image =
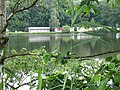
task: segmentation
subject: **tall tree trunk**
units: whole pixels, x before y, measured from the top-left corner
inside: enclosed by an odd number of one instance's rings
[[[3,67],[4,63],[3,58],[3,49],[6,43],[5,29],[6,23],[6,9],[5,4],[6,0],[0,0],[0,90],[3,90]]]
[[[6,0],[0,0],[0,90],[4,90],[3,87],[3,73],[4,59],[4,49],[3,51],[5,44],[6,46],[6,44],[8,40],[8,36],[7,38],[5,29],[7,28],[8,22],[16,13],[24,11],[31,8],[32,7],[40,0],[32,0],[34,1],[30,4],[32,5],[29,5],[23,8],[19,9],[19,7],[15,8],[13,8],[13,12],[10,14],[11,15],[6,18]],[[16,4],[14,5],[19,5],[19,1],[21,0],[16,0]]]

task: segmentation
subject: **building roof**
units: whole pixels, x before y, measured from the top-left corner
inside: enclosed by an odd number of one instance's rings
[[[33,30],[40,29],[44,30],[42,29],[50,29],[50,27],[28,27],[29,31],[31,28]]]

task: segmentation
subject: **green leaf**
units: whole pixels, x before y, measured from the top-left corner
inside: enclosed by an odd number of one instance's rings
[[[88,6],[86,5],[84,8],[84,13],[85,11],[88,15],[90,11]]]
[[[113,78],[116,83],[120,84],[120,73],[116,73],[118,74],[115,74]]]
[[[99,1],[98,0],[94,0],[98,3],[96,4],[99,4]]]
[[[104,63],[102,66],[101,64],[101,67],[97,70],[95,74],[98,74],[102,72],[106,66]]]
[[[12,50],[11,53],[13,54],[17,54],[16,50]]]
[[[83,32],[86,34],[94,36],[101,36],[101,34],[100,33],[88,32]]]
[[[106,28],[108,27],[97,23],[85,21],[83,21],[79,24],[86,25],[97,27],[106,27]]]
[[[110,5],[110,8],[114,8],[115,6],[112,2]]]
[[[94,38],[96,39],[82,41],[79,43],[73,46],[72,48],[74,48],[78,46],[82,46],[86,44],[94,41],[99,40],[99,38]]]
[[[96,16],[97,15],[99,14],[99,13],[97,9],[93,9]]]
[[[116,2],[120,8],[120,0],[116,0]]]
[[[10,74],[10,75],[14,77],[19,81],[20,81],[20,79],[13,71],[6,67],[3,68]]]
[[[38,86],[39,90],[41,90],[42,86],[42,76],[41,76],[43,73],[43,68],[41,67],[39,67],[38,76]]]
[[[120,60],[120,54],[117,54],[117,59]]]
[[[69,0],[68,4],[69,2],[69,9],[71,12],[71,17],[73,17],[74,11],[74,4],[72,0]]]
[[[77,18],[77,16],[81,14],[86,6],[87,5],[83,5],[80,9],[79,8],[75,14],[72,19],[72,24],[71,22],[72,26]]]
[[[95,85],[88,85],[90,86],[84,89],[85,90],[98,90]]]
[[[94,78],[94,82],[97,82],[101,80],[101,75],[96,75]]]
[[[70,10],[66,10],[66,13],[70,12],[68,11]]]
[[[45,64],[47,64],[51,57],[52,56],[48,53],[47,53],[43,56]]]
[[[106,58],[105,59],[105,60],[110,62],[111,60],[112,62],[112,57],[108,57]]]
[[[90,8],[94,9],[95,8],[94,4],[89,4],[89,8],[92,9]]]
[[[107,0],[107,4],[109,1],[111,0]]]
[[[99,90],[106,90],[106,86],[109,78],[107,78],[103,80],[100,82],[100,85]]]
[[[90,88],[86,88],[83,90],[92,90]]]
[[[114,69],[115,67],[115,63],[110,63],[108,66],[109,69]]]
[[[101,27],[101,29],[104,29],[110,32],[117,32],[117,30],[112,28],[108,26],[102,25],[97,23],[85,21],[83,21],[80,23],[75,25],[87,25],[91,27],[92,26],[97,27]]]

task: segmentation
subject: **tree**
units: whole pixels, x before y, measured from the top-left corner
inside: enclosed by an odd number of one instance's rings
[[[44,27],[48,27],[49,26],[49,22],[50,14],[48,9],[46,9],[46,8],[43,4],[39,3],[42,4],[37,6],[32,7],[29,11],[30,21],[29,22],[29,26],[33,26]],[[33,14],[33,12],[34,12],[34,13]]]
[[[3,69],[3,65],[4,63],[2,59],[3,57],[3,48],[7,41],[6,39],[5,32],[6,18],[5,5],[5,0],[0,0],[0,90],[2,90],[3,86],[3,82],[2,84],[3,80],[2,82],[3,75],[2,71]]]
[[[53,30],[61,25],[60,24],[58,17],[57,19],[58,15],[59,16],[57,11],[56,8],[53,8],[51,11],[51,16],[49,20],[49,25],[51,28]]]
[[[5,51],[4,48],[6,47],[4,47],[6,44],[8,40],[8,37],[6,35],[6,29],[8,25],[9,21],[16,13],[27,10],[28,9],[35,5],[38,1],[39,0],[28,0],[30,1],[26,0],[28,1],[24,0],[26,1],[22,0],[16,0],[18,1],[14,0],[12,1],[15,2],[14,6],[13,6],[11,14],[7,17],[6,14],[6,0],[0,0],[0,90],[3,90],[3,80],[2,82],[3,78],[3,74],[4,62],[4,55]],[[10,2],[9,0],[8,2]]]
[[[110,6],[106,4],[103,3],[97,6],[97,7],[99,11],[99,13],[96,17],[95,15],[94,17],[96,21],[97,22],[103,25],[104,25],[116,28],[116,25],[118,24],[117,28],[118,26],[119,28],[120,20],[120,8],[117,6],[113,7],[115,8],[110,8]]]
[[[25,31],[25,28],[28,27],[29,27],[30,21],[29,13],[27,9],[26,11],[24,11],[21,13],[15,15],[9,22],[9,23],[8,27],[7,27],[9,31],[13,32],[18,31]],[[23,25],[23,23],[24,23],[24,24]]]
[[[52,24],[49,24],[49,19],[54,18],[56,18],[52,20],[56,20],[60,23],[60,27],[62,27],[64,25],[70,25],[70,21],[71,17],[70,18],[70,13],[66,13],[66,10],[68,6],[68,1],[66,0],[54,0],[48,1],[50,0],[44,0],[44,1],[37,3],[38,4],[34,6],[28,10],[25,10],[25,11],[15,15],[9,22],[9,24],[7,28],[10,29],[8,30],[13,32],[16,31],[27,31],[27,28],[25,27],[32,27],[30,26],[37,27],[50,27],[48,26]],[[15,2],[8,2],[7,5],[7,10],[8,14],[12,11],[11,8],[13,7],[14,3]],[[54,17],[50,17],[52,16],[49,14],[54,13],[55,13],[56,12],[56,16],[55,14]],[[53,8],[54,9],[57,10],[54,12]],[[80,20],[78,19],[77,19],[78,21]]]
[[[58,11],[59,16],[56,17],[57,18],[60,23],[60,27],[62,27],[64,25],[68,25],[70,26],[72,22],[75,24],[76,24],[82,21],[87,20],[85,21],[90,21],[97,16],[97,15],[99,10],[101,12],[103,10],[100,10],[103,7],[100,7],[101,3],[100,1],[99,4],[96,4],[96,1],[89,0],[85,1],[87,0],[43,0],[45,1],[41,1],[36,5],[30,9],[23,12],[15,15],[15,17],[10,20],[9,23],[8,29],[11,31],[27,31],[26,27],[33,26],[37,27],[38,26],[42,27],[45,26],[49,27],[49,19],[51,19],[50,13],[51,15],[52,8],[56,8],[57,13]],[[10,1],[12,2],[7,2],[7,10],[8,14],[7,15],[11,12],[14,5],[14,2]],[[116,5],[114,5],[113,4],[113,0],[108,1],[109,1],[109,5],[108,7],[113,5],[115,8],[116,8]],[[80,10],[83,12],[79,12],[80,9],[84,4],[85,6],[83,10]],[[105,3],[105,5],[107,4],[104,2],[103,1],[107,1],[108,0],[102,0],[102,2],[102,4]],[[114,23],[117,21],[114,19],[113,23]],[[71,3],[70,2],[70,1],[74,3],[73,4]],[[96,16],[94,15],[96,12]],[[107,8],[106,12],[108,10]],[[75,12],[77,14],[75,15]],[[76,20],[75,18],[77,16]],[[56,18],[54,17],[52,17],[52,18]],[[73,18],[74,15],[75,17]],[[26,24],[21,24],[24,23]],[[109,13],[111,13],[110,11]],[[112,16],[114,16],[113,14]],[[35,13],[32,13],[33,12]]]
[[[29,9],[30,10],[25,10],[25,11],[15,15],[9,22],[9,24],[8,29],[13,32],[16,31],[27,31],[28,30],[27,27],[46,27],[44,26],[48,27],[49,25],[49,21],[50,15],[49,10],[47,10],[43,3],[40,3],[42,5],[39,5],[39,3],[38,4]],[[10,8],[9,6],[8,9]]]

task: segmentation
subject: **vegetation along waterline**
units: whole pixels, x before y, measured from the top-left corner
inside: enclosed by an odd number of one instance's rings
[[[119,90],[120,86],[120,80],[119,82],[120,76],[120,64],[119,43],[120,37],[119,39],[120,17],[120,7],[120,0],[0,0],[0,90],[21,90],[25,89],[26,90]],[[18,31],[28,32],[28,27],[50,27],[50,31],[53,31],[64,32],[60,34],[57,33],[55,38],[53,34],[37,34],[37,40],[36,38],[36,34],[14,34],[8,35],[7,32],[20,32]],[[74,27],[76,27],[78,31],[80,31],[79,27],[83,29],[83,28],[93,30],[93,28],[95,32],[86,32],[85,36],[80,33],[75,34],[67,32],[74,32]],[[96,33],[96,29],[99,29],[100,32],[107,32],[103,35],[97,32]],[[38,48],[30,48],[35,45],[43,45]],[[73,50],[78,50],[77,56],[74,51]],[[112,35],[108,34],[108,32],[115,33]],[[49,30],[40,30],[35,31],[49,31]],[[52,49],[48,50],[46,48],[52,47]],[[104,50],[105,48],[106,52],[100,52]],[[46,46],[41,44],[47,43]],[[79,50],[83,51],[80,53],[79,52]],[[38,41],[41,43],[36,43]],[[21,44],[22,47],[19,47]],[[96,51],[91,50],[95,49]],[[105,37],[109,36],[109,38]],[[22,46],[23,45],[27,47]]]

